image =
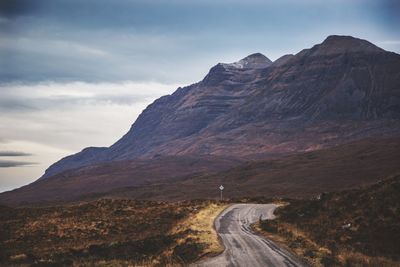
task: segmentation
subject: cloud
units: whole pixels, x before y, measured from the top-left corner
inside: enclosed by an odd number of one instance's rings
[[[30,156],[33,154],[29,153],[14,151],[0,151],[0,157],[17,157],[26,156]]]
[[[192,53],[195,39],[190,36],[164,35],[157,33],[145,33],[123,32],[116,30],[103,30],[99,32],[86,32],[78,29],[72,32],[67,32],[61,36],[51,33],[56,29],[51,29],[40,35],[36,33],[14,34],[5,34],[0,39],[0,55],[2,59],[0,63],[0,82],[7,83],[16,81],[33,83],[46,81],[67,82],[81,81],[88,82],[119,82],[129,80],[148,82],[152,81],[167,83],[173,83],[177,81],[188,82],[193,82],[210,67],[211,57],[205,62],[203,52]]]
[[[156,99],[164,95],[172,93],[181,85],[176,84],[144,83],[129,82],[117,83],[86,83],[82,82],[62,83],[49,82],[33,85],[16,83],[12,84],[0,85],[0,112],[4,115],[1,119],[0,130],[0,138],[6,140],[24,140],[63,148],[71,152],[76,152],[87,146],[101,146],[110,145],[126,132],[137,117],[146,106]],[[7,148],[0,146],[1,150],[16,151],[20,149],[12,147]],[[29,150],[36,154],[34,150]]]
[[[20,112],[28,112],[58,110],[65,110],[82,109],[86,107],[103,106],[131,106],[140,103],[147,103],[163,95],[171,93],[181,85],[175,84],[163,84],[151,82],[145,83],[130,82],[112,83],[91,83],[79,82],[65,83],[47,82],[33,85],[29,84],[13,83],[0,85],[0,90],[2,94],[0,97],[0,111],[5,113]]]
[[[8,168],[15,167],[28,166],[37,164],[38,163],[30,162],[17,161],[5,160],[0,160],[0,168]]]
[[[397,17],[388,12],[395,9],[389,4],[395,1],[348,1],[342,0],[318,1],[314,0],[306,1],[287,0],[283,1],[240,1],[236,0],[214,1],[209,0],[195,1],[172,0],[150,1],[139,0],[121,1],[99,0],[95,1],[61,0],[2,0],[0,7],[0,83],[17,81],[28,82],[54,81],[61,82],[83,81],[88,82],[116,82],[130,80],[146,82],[151,81],[163,83],[191,83],[200,79],[210,67],[220,61],[235,61],[254,52],[261,52],[274,59],[288,53],[296,53],[306,46],[322,41],[329,34],[349,34],[368,39],[372,41],[398,38],[397,24],[390,25],[386,17]]]
[[[34,5],[33,1],[15,0],[4,0],[0,1],[0,14],[4,16],[11,17],[24,14],[28,14],[32,12],[33,10]]]
[[[378,42],[381,44],[388,45],[400,45],[400,40],[384,40],[386,41],[382,41]]]

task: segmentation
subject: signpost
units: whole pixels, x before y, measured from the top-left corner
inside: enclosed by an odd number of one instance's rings
[[[219,187],[220,191],[220,200],[222,201],[223,198],[222,193],[224,189],[223,185],[222,185]]]

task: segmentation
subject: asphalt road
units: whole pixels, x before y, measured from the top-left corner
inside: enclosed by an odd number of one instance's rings
[[[263,219],[270,219],[274,218],[273,213],[277,206],[274,204],[236,204],[231,206],[221,213],[215,222],[215,226],[218,233],[222,240],[226,250],[220,255],[216,257],[207,259],[194,265],[195,266],[241,266],[245,267],[268,266],[305,266],[297,258],[285,250],[279,247],[269,240],[253,233],[250,227],[251,224],[257,221],[260,217]]]

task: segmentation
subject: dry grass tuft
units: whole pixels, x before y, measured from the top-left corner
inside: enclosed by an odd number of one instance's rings
[[[198,213],[193,216],[187,218],[180,223],[171,231],[175,234],[184,231],[189,230],[188,235],[178,241],[178,244],[182,244],[188,239],[195,240],[196,242],[204,245],[203,255],[209,254],[214,255],[223,252],[224,248],[220,242],[217,234],[214,228],[214,221],[217,216],[229,205],[225,203],[210,203],[210,204],[198,211]]]
[[[303,232],[299,229],[290,224],[285,223],[281,223],[277,224],[275,221],[264,221],[254,225],[255,230],[286,249],[290,251],[294,252],[294,254],[305,260],[310,266],[321,267],[325,266],[320,263],[321,258],[329,257],[332,253],[328,248],[322,247],[317,244],[311,239]],[[268,227],[268,230],[264,229]]]

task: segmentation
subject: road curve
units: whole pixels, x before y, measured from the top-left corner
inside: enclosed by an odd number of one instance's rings
[[[305,266],[297,258],[285,250],[279,247],[269,240],[252,232],[250,225],[255,222],[261,217],[263,219],[274,219],[273,213],[277,206],[274,204],[236,204],[229,207],[219,215],[215,221],[215,225],[217,232],[221,238],[225,247],[225,251],[220,255],[216,257],[207,259],[201,262],[195,264],[192,266],[241,266],[245,267],[270,266]]]

